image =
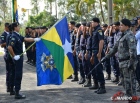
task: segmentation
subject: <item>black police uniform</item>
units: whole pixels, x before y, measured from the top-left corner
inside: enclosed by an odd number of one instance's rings
[[[14,60],[15,66],[15,91],[18,95],[19,93],[20,88],[21,90],[21,85],[23,70],[23,55],[20,54],[24,53],[23,52],[23,45],[24,37],[19,34],[20,33],[14,32],[13,33],[11,39],[9,43],[9,46],[12,46],[15,56],[16,55],[21,55],[20,57],[20,59],[18,60]]]
[[[77,59],[76,55],[73,55],[74,65],[74,79],[73,77],[72,82],[77,81],[78,81],[78,72]],[[74,51],[75,44],[76,38],[76,33],[75,35],[73,31],[74,30],[70,31],[71,45],[72,51]]]
[[[103,63],[105,68],[105,69],[107,73],[107,75],[105,79],[108,80],[112,79],[111,78],[111,70],[110,59],[108,59]],[[108,44],[108,36],[104,36],[104,52],[108,51],[107,50]]]
[[[101,25],[99,25],[95,27],[93,32],[92,33],[92,52],[94,55],[93,54],[94,58],[93,56],[94,62],[94,63],[93,67],[97,65],[99,62],[97,56],[99,49],[99,44],[100,40],[104,40],[104,35],[102,30],[100,26]],[[96,92],[98,94],[107,92],[105,90],[105,81],[103,71],[103,66],[101,64],[95,69],[94,69],[92,73],[94,84],[96,88],[93,88],[94,89],[97,89],[98,85],[99,82],[99,86],[100,86]],[[104,52],[102,50],[101,56],[102,54],[102,58],[104,56]],[[91,86],[90,88],[91,90],[92,88]]]
[[[85,65],[84,69],[86,77],[87,77],[86,81],[83,86],[86,87],[92,86],[91,85],[91,74],[89,74],[91,66],[90,59],[92,55],[92,47],[91,49],[92,45],[92,38],[89,34],[88,32],[87,35],[86,40],[87,38],[86,43],[86,47],[87,57],[87,61],[84,57],[85,61]]]
[[[10,74],[9,66],[9,62],[7,58],[7,53],[8,53],[6,49],[6,47],[4,47],[4,53],[5,51],[4,57],[6,70],[6,82],[7,88],[7,92],[10,92],[10,85],[9,80],[10,78],[9,79],[10,75],[9,72]],[[6,37],[10,34],[8,32],[4,31],[1,36],[1,44],[6,43]]]
[[[119,80],[119,74],[120,74],[118,65],[117,64],[117,60],[115,56],[112,56],[110,59],[110,63],[112,67],[115,77],[115,79],[111,81],[115,82],[118,82]],[[108,47],[110,51],[114,46],[114,33],[112,33],[112,36],[108,36]]]
[[[82,30],[77,37],[76,35],[76,40],[75,45],[76,55],[77,59],[78,69],[81,70],[83,69],[82,62],[83,61],[79,58],[78,57],[78,56],[80,52],[80,39],[82,34]],[[82,84],[85,82],[85,78],[82,78],[82,76],[79,82],[77,83]]]
[[[85,35],[81,35],[80,42],[80,53],[82,57],[82,65],[80,69],[80,75],[84,80],[85,78],[85,70],[84,72],[85,66],[85,60],[84,56],[86,51],[86,35],[84,36]]]

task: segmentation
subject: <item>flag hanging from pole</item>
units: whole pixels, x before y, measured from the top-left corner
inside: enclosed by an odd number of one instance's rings
[[[18,22],[18,11],[17,4],[17,0],[12,0],[12,22]]]
[[[65,17],[61,20],[47,32],[41,37],[41,41],[37,42],[36,45],[36,54],[37,62],[36,60],[37,76],[37,84],[38,86],[50,84],[60,85],[61,84],[71,75],[72,75],[74,71],[73,70],[73,56],[71,48],[70,37],[68,27],[67,18]]]

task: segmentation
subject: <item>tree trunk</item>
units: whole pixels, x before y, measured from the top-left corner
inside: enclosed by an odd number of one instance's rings
[[[103,22],[105,23],[104,15],[102,5],[102,0],[98,0],[100,1],[101,13]]]
[[[55,0],[55,6],[56,18],[57,20],[57,0]]]

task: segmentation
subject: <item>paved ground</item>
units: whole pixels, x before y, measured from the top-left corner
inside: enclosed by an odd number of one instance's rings
[[[36,84],[37,84],[36,77],[36,68],[27,64],[24,61],[24,64],[22,86],[21,92],[24,94],[26,94],[27,98],[23,100],[16,100],[15,101],[14,96],[10,96],[9,93],[6,92],[5,83],[5,67],[4,63],[3,58],[4,57],[0,56],[0,103],[112,103],[112,101],[110,99],[111,96],[118,91],[123,90],[123,88],[121,87],[119,87],[109,81],[106,81],[106,87],[107,93],[98,95],[94,93],[95,92],[88,89],[89,88],[84,88],[76,83],[72,83],[69,79],[65,81],[62,85],[59,86],[51,85],[37,87]],[[124,101],[117,101],[119,102],[114,102],[117,103],[128,103]],[[139,93],[138,95],[140,95]]]

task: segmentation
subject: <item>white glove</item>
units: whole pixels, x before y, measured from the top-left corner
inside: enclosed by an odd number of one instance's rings
[[[37,42],[41,40],[41,38],[34,38],[34,41]]]
[[[15,55],[14,58],[14,60],[19,60],[20,59],[20,55]]]

